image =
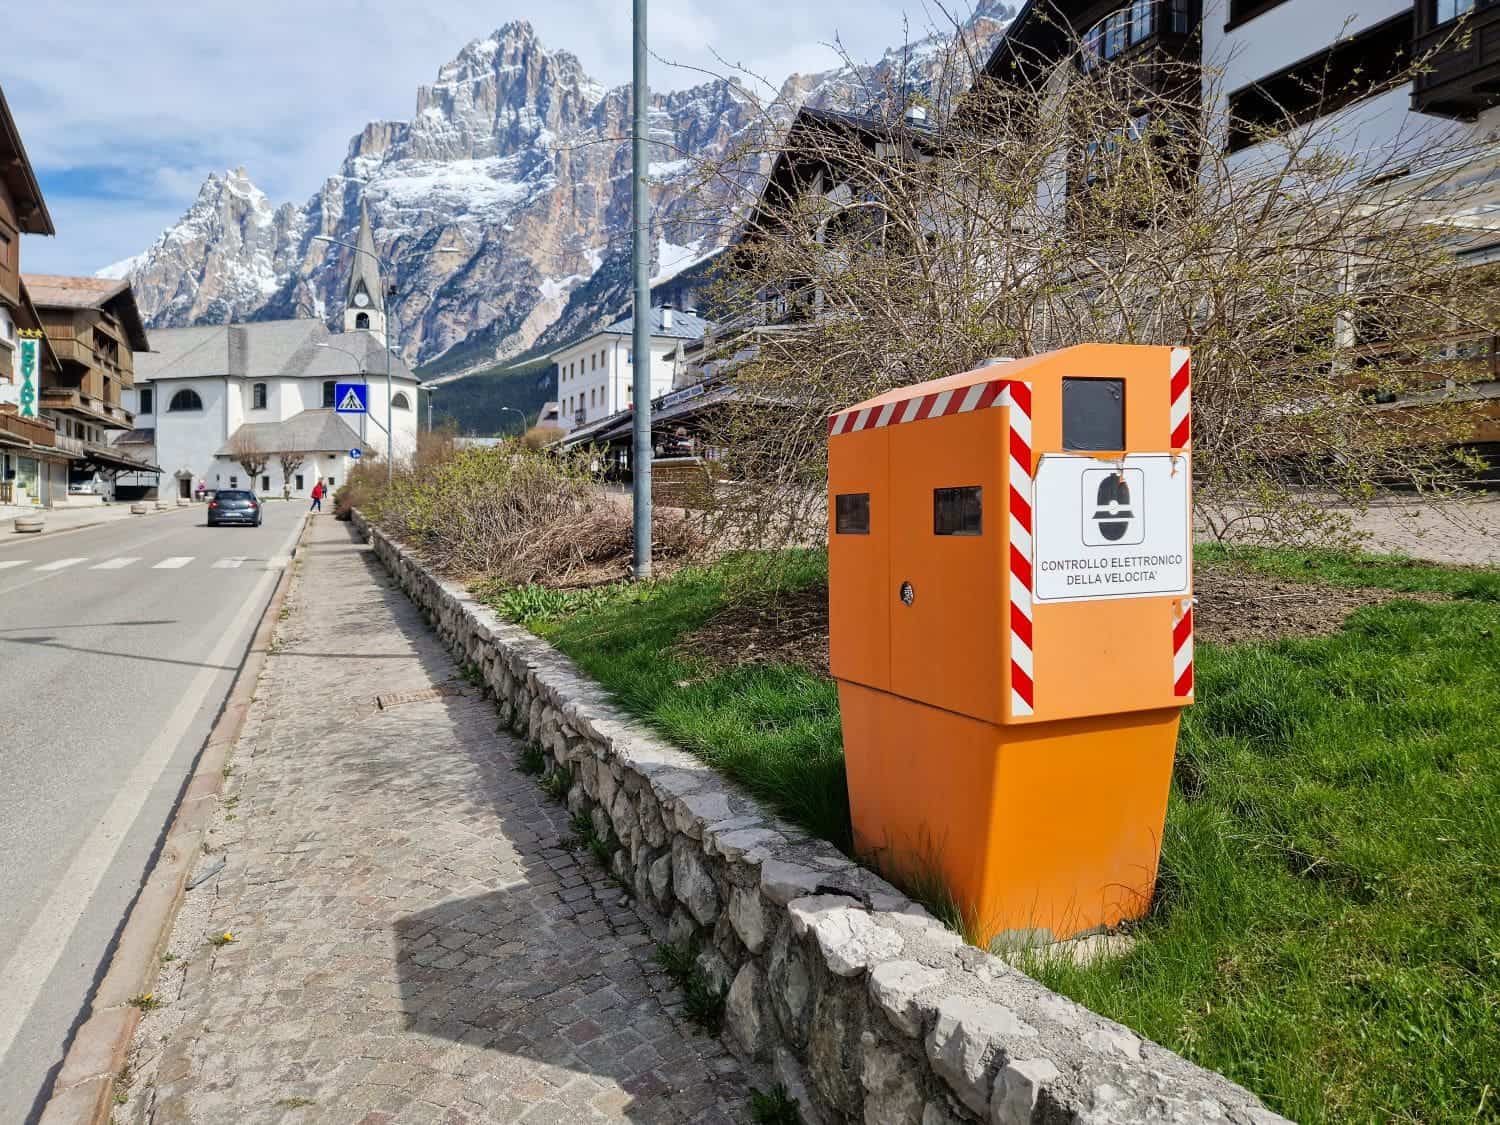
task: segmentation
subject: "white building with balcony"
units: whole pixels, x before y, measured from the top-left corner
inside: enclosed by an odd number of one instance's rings
[[[554,353],[551,357],[556,369],[559,422],[565,433],[628,408],[633,400],[634,359],[633,348],[633,316],[626,316],[589,336]],[[663,305],[650,309],[650,352],[651,396],[656,397],[672,389],[680,345],[701,339],[709,324],[695,313]]]

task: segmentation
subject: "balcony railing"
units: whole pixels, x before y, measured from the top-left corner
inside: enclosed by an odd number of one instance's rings
[[[1433,0],[1419,0],[1412,56],[1421,69],[1413,84],[1412,107],[1419,112],[1460,119],[1472,119],[1484,110],[1500,104],[1500,0],[1476,0],[1473,8],[1458,19],[1435,24],[1436,12]]]

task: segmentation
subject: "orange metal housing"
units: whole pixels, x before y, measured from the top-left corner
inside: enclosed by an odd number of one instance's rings
[[[1180,710],[1191,701],[1191,569],[1185,557],[1170,572],[1132,569],[1135,547],[1086,548],[1131,579],[1141,575],[1171,592],[1079,593],[1079,600],[1034,598],[1032,565],[1062,565],[1033,555],[1036,529],[1070,535],[1039,497],[1033,513],[1033,478],[1043,469],[1090,482],[1143,460],[1184,507],[1187,498],[1187,353],[1181,348],[1088,344],[903,388],[842,411],[829,420],[830,663],[839,691],[856,848],[894,877],[939,874],[984,937],[1062,938],[1142,915],[1153,892]],[[1063,380],[1114,379],[1123,387],[1123,449],[1064,450]],[[1177,508],[1142,495],[1135,503],[1168,515],[1167,539],[1190,543],[1189,528],[1175,525]],[[942,507],[954,489],[966,490],[963,510]]]

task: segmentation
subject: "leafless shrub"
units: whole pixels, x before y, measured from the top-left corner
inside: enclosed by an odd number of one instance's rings
[[[493,447],[426,451],[412,467],[400,467],[388,486],[382,469],[376,474],[361,465],[338,500],[341,507],[359,506],[390,535],[417,548],[435,568],[446,574],[467,578],[484,576],[505,585],[570,585],[622,577],[632,554],[631,512],[595,482],[582,455],[556,455],[531,449],[524,441],[512,440]],[[682,558],[702,547],[702,536],[687,520],[667,518],[657,522],[654,548],[663,559]]]
[[[825,532],[826,415],[893,387],[970,369],[990,357],[1027,355],[1094,340],[1193,347],[1193,448],[1197,517],[1214,534],[1294,543],[1336,534],[1339,506],[1362,505],[1389,488],[1443,491],[1473,468],[1461,445],[1473,435],[1478,407],[1452,388],[1470,378],[1448,341],[1497,329],[1492,277],[1454,266],[1467,235],[1453,220],[1464,209],[1477,150],[1465,133],[1440,127],[1365,148],[1341,134],[1348,118],[1336,113],[1307,124],[1231,120],[1214,69],[1151,54],[1085,75],[1072,58],[1014,82],[980,81],[954,110],[915,125],[894,112],[861,125],[804,118],[791,133],[784,186],[742,203],[748,230],[714,299],[750,354],[732,373],[738,394],[716,438],[729,480],[717,512],[729,538],[741,544],[818,541]],[[1362,81],[1365,96],[1409,82],[1412,68]],[[1227,129],[1251,144],[1227,151]]]

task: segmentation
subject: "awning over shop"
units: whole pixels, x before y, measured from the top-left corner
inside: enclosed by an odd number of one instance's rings
[[[73,455],[72,460],[82,468],[105,472],[131,472],[160,474],[162,470],[158,466],[129,457],[108,447],[88,445],[82,453]]]

